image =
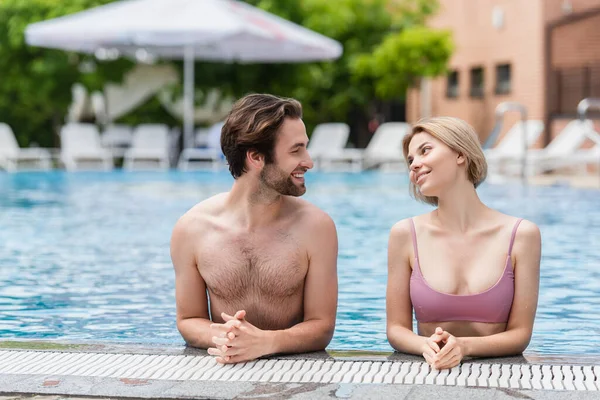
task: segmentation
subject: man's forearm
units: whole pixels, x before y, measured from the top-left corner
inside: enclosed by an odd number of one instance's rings
[[[270,342],[270,354],[285,353],[299,353],[324,350],[332,339],[334,328],[334,324],[320,320],[309,320],[296,325],[288,329],[272,331],[265,331]]]
[[[177,326],[180,333],[189,346],[205,349],[215,346],[211,338],[216,334],[210,327],[212,321],[202,318],[190,318],[178,321]]]
[[[461,337],[457,339],[463,348],[465,356],[476,357],[490,357],[516,355],[522,353],[526,348],[530,342],[531,334],[523,330],[517,330],[515,329],[488,336],[478,337]]]

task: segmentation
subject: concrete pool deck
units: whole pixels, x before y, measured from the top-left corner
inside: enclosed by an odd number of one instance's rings
[[[572,398],[589,399],[600,397],[600,356],[537,356],[527,354],[517,357],[465,360],[460,366],[448,371],[434,371],[419,357],[387,352],[333,351],[272,357],[238,365],[219,365],[205,351],[179,346],[163,346],[37,341],[26,342],[0,341],[0,400],[35,398],[47,400],[68,397],[173,399],[177,398],[248,399],[278,398],[305,399],[336,398],[370,399],[389,398],[409,399],[432,398],[477,399],[481,398],[560,399]]]

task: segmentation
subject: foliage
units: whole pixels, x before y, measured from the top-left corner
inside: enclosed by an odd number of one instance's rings
[[[432,77],[440,75],[446,72],[446,63],[452,53],[453,49],[450,33],[442,31],[433,31],[423,27],[408,28],[400,33],[387,35],[380,45],[373,51],[372,55],[362,55],[356,58],[351,68],[356,79],[369,78],[374,81],[376,95],[381,98],[393,98],[406,91],[408,87],[414,85],[419,77]]]
[[[42,146],[52,146],[57,144],[57,135],[53,134],[63,122],[72,98],[71,88],[74,83],[81,82],[91,89],[100,88],[107,79],[119,81],[124,71],[131,67],[131,63],[125,60],[118,60],[111,63],[99,64],[95,73],[85,74],[79,70],[79,64],[90,56],[28,46],[25,41],[24,32],[27,24],[72,13],[110,2],[110,0],[82,0],[72,1],[50,0],[1,0],[0,5],[0,26],[6,27],[0,31],[0,74],[2,81],[0,88],[0,120],[9,124],[13,129],[21,146],[26,146],[35,141]]]
[[[216,87],[226,95],[238,97],[250,92],[266,92],[298,98],[304,104],[304,118],[310,131],[316,123],[328,121],[353,121],[362,126],[370,106],[375,100],[402,99],[408,86],[416,82],[420,76],[435,76],[443,73],[452,51],[452,41],[449,33],[426,28],[425,21],[438,9],[436,0],[244,0],[251,4],[339,41],[345,50],[338,60],[300,64],[232,64],[196,62],[195,88],[203,92]],[[81,81],[90,91],[100,89],[108,81],[119,82],[132,63],[125,59],[109,62],[97,62],[92,56],[28,46],[24,40],[24,28],[31,23],[72,13],[114,0],[76,0],[65,2],[58,0],[0,0],[0,25],[8,28],[0,32],[0,73],[3,83],[0,87],[0,120],[13,126],[21,146],[36,142],[44,146],[55,145],[57,136],[52,134],[64,121],[71,98],[71,86]],[[177,122],[153,99],[129,115],[122,118],[124,122]],[[82,61],[92,61],[96,67],[94,72],[84,73],[79,69]],[[173,61],[182,72],[184,68],[180,61]]]
[[[417,81],[419,76],[436,76],[444,73],[453,49],[450,32],[432,30],[425,26],[426,19],[437,11],[437,2],[433,0],[339,0],[333,1],[311,0],[245,0],[250,3],[339,41],[344,47],[344,54],[337,61],[316,63],[293,67],[293,78],[289,82],[286,93],[300,99],[305,106],[306,119],[310,123],[326,121],[348,121],[353,113],[367,114],[369,104],[378,99],[404,99],[408,87]]]

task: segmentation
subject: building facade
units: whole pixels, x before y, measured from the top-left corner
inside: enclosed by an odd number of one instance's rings
[[[576,107],[580,100],[589,97],[600,97],[600,0],[439,0],[441,11],[429,22],[432,27],[452,30],[456,49],[450,62],[448,76],[423,81],[419,88],[408,90],[406,118],[412,122],[422,117],[434,115],[450,115],[462,118],[474,126],[483,142],[491,133],[496,123],[495,110],[501,102],[512,101],[525,105],[529,118],[544,120],[546,129],[537,146],[547,144],[569,121],[577,116]],[[504,117],[500,137],[521,117],[517,112],[509,112]]]

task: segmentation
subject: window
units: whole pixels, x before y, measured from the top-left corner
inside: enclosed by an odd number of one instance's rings
[[[496,81],[495,94],[509,94],[511,91],[511,64],[502,64],[496,66]]]
[[[452,70],[454,71],[450,71],[447,77],[447,84],[446,97],[451,98],[457,98],[459,95],[459,74],[457,70]]]
[[[482,67],[476,67],[471,69],[470,74],[470,86],[471,84],[470,93],[470,97],[481,98],[484,96],[484,71]]]

